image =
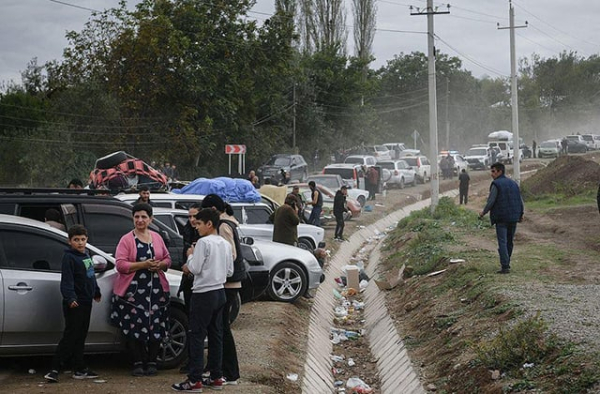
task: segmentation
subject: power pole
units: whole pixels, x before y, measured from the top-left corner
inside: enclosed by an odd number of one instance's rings
[[[512,0],[509,0],[509,27],[497,27],[499,30],[508,29],[510,30],[510,49],[511,71],[511,98],[512,120],[513,144],[513,171],[514,180],[520,185],[520,141],[518,115],[518,96],[517,77],[516,66],[515,43],[515,34],[514,30],[517,28],[523,28],[527,27],[527,23],[521,26],[514,26],[514,9],[512,5]]]
[[[451,150],[449,137],[450,131],[449,115],[448,111],[449,107],[449,78],[446,78],[446,106],[445,111],[446,139],[446,148],[449,152]]]
[[[416,12],[412,12],[413,7],[411,6],[411,15],[427,15],[428,35],[428,55],[429,97],[430,154],[431,172],[431,212],[434,213],[439,201],[439,189],[438,166],[437,158],[438,154],[438,138],[437,115],[436,80],[435,57],[434,34],[434,21],[433,16],[439,14],[449,14],[449,4],[448,11],[443,11],[439,12],[433,6],[433,0],[427,0],[427,8],[422,10],[416,7]]]
[[[293,139],[292,143],[294,152],[297,153],[296,142],[296,85],[294,81],[293,88],[293,135]]]

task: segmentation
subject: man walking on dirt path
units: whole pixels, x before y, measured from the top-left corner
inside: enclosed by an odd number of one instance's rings
[[[490,189],[489,196],[486,205],[479,215],[480,220],[489,211],[492,225],[496,224],[496,232],[498,243],[498,249],[501,266],[500,274],[506,274],[510,273],[510,260],[512,253],[514,236],[516,231],[517,223],[522,221],[524,210],[523,202],[518,184],[505,176],[505,166],[501,163],[494,163],[491,167],[491,175],[493,179]]]
[[[465,169],[462,169],[461,173],[459,175],[459,202],[461,206],[464,202],[464,204],[467,205],[468,199],[468,194],[470,178],[468,174]]]

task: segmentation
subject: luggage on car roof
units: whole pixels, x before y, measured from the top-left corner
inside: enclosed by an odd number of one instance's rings
[[[147,185],[152,190],[164,190],[168,188],[168,180],[166,176],[143,161],[139,159],[127,154],[123,151],[118,151],[98,159],[96,162],[96,167],[90,174],[91,185],[95,188],[100,189],[107,189],[113,191],[119,191],[135,187],[141,185]]]

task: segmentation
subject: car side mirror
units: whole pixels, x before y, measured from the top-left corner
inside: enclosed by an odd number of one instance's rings
[[[98,272],[102,272],[105,271],[108,264],[107,260],[102,256],[100,255],[96,255],[92,256],[94,271]]]
[[[254,243],[254,239],[251,237],[243,237],[241,242],[247,245],[253,245]]]

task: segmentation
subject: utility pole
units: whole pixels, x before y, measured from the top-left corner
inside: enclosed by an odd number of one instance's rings
[[[451,149],[449,136],[450,132],[449,113],[448,114],[449,106],[449,79],[447,76],[446,81],[446,105],[445,112],[446,140],[446,148],[449,152]]]
[[[497,27],[499,30],[508,29],[510,30],[510,49],[511,71],[511,98],[512,120],[513,144],[513,171],[514,180],[520,185],[520,141],[518,115],[518,96],[517,77],[516,66],[515,43],[515,34],[514,30],[517,28],[523,28],[527,27],[527,22],[521,26],[515,26],[514,21],[514,9],[512,5],[512,0],[509,0],[509,27]]]
[[[293,88],[293,135],[293,139],[292,143],[294,152],[297,153],[296,142],[296,85],[294,81]]]
[[[429,98],[430,153],[431,173],[431,212],[434,213],[439,201],[439,190],[438,163],[437,159],[438,155],[438,139],[437,116],[436,81],[435,58],[434,33],[434,21],[433,16],[437,14],[450,14],[449,10],[450,6],[448,5],[448,11],[443,11],[439,12],[433,6],[433,0],[427,0],[427,5],[426,9],[416,8],[416,12],[412,12],[413,7],[411,6],[411,15],[427,15],[428,35],[428,56]]]

